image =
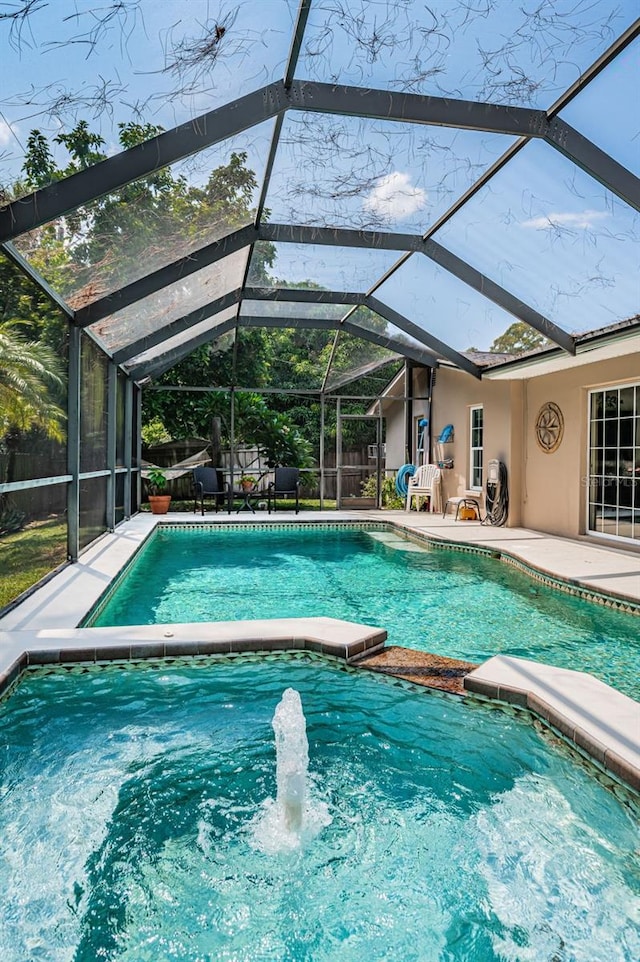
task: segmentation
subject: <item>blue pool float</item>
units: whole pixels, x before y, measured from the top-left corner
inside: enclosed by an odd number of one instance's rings
[[[406,497],[408,489],[408,479],[415,474],[416,468],[413,464],[404,464],[397,472],[395,484],[398,495],[402,497]]]

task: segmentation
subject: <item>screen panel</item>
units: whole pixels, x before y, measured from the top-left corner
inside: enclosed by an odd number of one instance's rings
[[[422,234],[513,142],[514,138],[506,135],[346,116],[290,111],[286,115],[266,202],[274,221],[305,225],[412,232]]]
[[[258,375],[262,384],[271,388],[282,388],[288,390],[320,390],[333,340],[336,331],[305,327],[303,319],[298,326],[262,329],[256,328],[238,328],[238,365],[236,371],[236,383],[249,387],[257,385],[247,380]],[[246,370],[242,370],[242,358],[249,351],[258,352],[263,365],[256,370],[255,357]]]
[[[84,335],[81,340],[81,382],[80,405],[80,471],[87,472],[105,469],[107,465],[107,428],[108,412],[107,359],[90,338]]]
[[[228,308],[172,337],[168,338],[157,345],[141,352],[124,364],[125,369],[131,369],[146,364],[150,364],[167,354],[173,352],[179,353],[181,348],[187,349],[183,356],[187,356],[189,344],[210,332],[212,342],[223,343],[215,333],[216,328],[234,318],[237,312],[237,306]],[[232,340],[234,332],[229,332]],[[224,341],[225,346],[228,341]]]
[[[11,482],[64,475],[67,471],[66,434],[67,423],[67,389],[66,360],[68,356],[69,323],[67,318],[14,262],[0,250],[0,482]]]
[[[107,477],[102,477],[84,479],[79,482],[79,549],[83,549],[107,530]]]
[[[309,303],[285,301],[252,300],[247,299],[242,302],[240,316],[260,316],[270,318],[280,318],[285,322],[292,319],[318,319],[339,320],[350,310],[350,306],[345,304]]]
[[[638,81],[640,74],[640,39],[633,42],[623,51],[596,77],[584,89],[558,116],[564,120],[634,173],[640,177],[640,116],[636,105]]]
[[[613,5],[607,0],[568,4],[546,0],[531,7],[505,0],[461,4],[458,0],[440,0],[436,3],[409,3],[398,0],[378,4],[355,0],[337,5],[333,0],[313,0],[297,76],[338,84],[353,84],[466,99],[547,108],[609,45],[614,37],[624,31],[637,16],[637,4],[628,0]]]
[[[2,538],[0,576],[0,610],[67,560],[67,483],[12,492],[8,497],[8,508],[20,528],[12,532],[3,532]]]
[[[207,149],[98,199],[65,217],[15,238],[15,247],[65,299],[72,308],[79,309],[253,222],[253,205],[258,194],[274,122],[267,122],[240,136]]]
[[[166,326],[190,313],[204,308],[213,301],[241,287],[248,256],[248,248],[234,253],[135,303],[91,325],[90,329],[113,351],[126,346]]]
[[[330,392],[335,390],[349,394],[365,393],[369,396],[374,396],[383,389],[389,379],[389,365],[395,365],[394,372],[403,361],[397,353],[389,349],[364,340],[349,332],[340,331],[328,370],[325,389]]]
[[[504,333],[513,322],[515,318],[423,255],[414,255],[393,274],[375,293],[377,298],[444,343],[459,351],[479,350],[488,351],[495,338]]]
[[[248,286],[297,287],[338,291],[366,292],[375,282],[398,258],[397,252],[374,249],[349,248],[308,244],[260,242],[256,244],[248,276]],[[268,256],[272,264],[265,260]]]
[[[136,0],[92,5],[71,0],[58,0],[54,3],[4,4],[8,8],[0,18],[0,41],[3,53],[0,107],[0,184],[17,184],[18,196],[33,189],[22,175],[30,132],[37,128],[50,143],[54,168],[65,169],[70,155],[54,137],[72,131],[80,121],[87,120],[89,134],[100,139],[81,159],[84,166],[95,162],[94,155],[113,154],[123,120],[142,125],[149,123],[168,130],[281,78],[289,49],[297,5],[287,0],[269,0],[269,17],[264,16],[264,0],[247,0],[231,5],[213,4],[208,0],[164,0],[158,3]],[[55,180],[41,164],[37,187]]]
[[[637,312],[640,289],[637,272],[640,216],[554,149],[541,142],[530,142],[434,236],[434,239],[569,332],[586,332],[629,317]]]

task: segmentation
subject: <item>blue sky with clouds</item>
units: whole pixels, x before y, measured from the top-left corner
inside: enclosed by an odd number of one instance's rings
[[[282,76],[298,6],[297,0],[136,0],[101,28],[97,15],[111,6],[86,0],[42,0],[19,34],[9,19],[0,20],[0,184],[18,177],[28,132],[36,126],[52,137],[84,116],[105,139],[108,154],[117,151],[117,124],[133,117],[169,128]],[[334,0],[314,0],[296,77],[547,108],[638,14],[637,0],[542,0],[525,17],[521,3],[479,0],[471,4],[437,0],[428,5],[410,0],[349,0],[350,17],[337,17]],[[637,215],[545,144],[532,142],[435,238],[568,330],[582,331],[631,315],[638,307],[637,250],[639,228]],[[287,115],[267,203],[273,220],[327,226],[377,227],[382,230],[423,233],[512,141],[507,136],[297,113]],[[393,307],[459,346],[486,348],[512,319],[420,257],[413,257],[380,291]],[[562,117],[635,172],[640,172],[640,124],[636,95],[640,41],[636,41],[562,113]],[[274,274],[297,282],[308,279],[328,287],[368,287],[393,261],[393,255],[280,244]],[[272,126],[264,124],[183,164],[189,176],[199,182],[234,149],[245,149],[260,181]],[[185,51],[180,42],[211,36],[216,27],[225,27],[210,70],[186,66],[180,78],[170,64]],[[0,15],[16,10],[17,0],[0,0]],[[106,105],[96,96],[107,91]]]

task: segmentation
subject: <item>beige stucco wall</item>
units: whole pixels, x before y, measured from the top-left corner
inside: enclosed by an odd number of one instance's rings
[[[396,471],[406,462],[405,453],[405,428],[404,403],[398,402],[394,404],[383,406],[383,411],[386,421],[386,471]]]
[[[587,400],[589,388],[640,380],[640,356],[636,354],[579,366],[557,373],[529,379],[525,384],[524,409],[526,429],[523,455],[524,477],[522,496],[522,522],[525,526],[575,538],[586,531],[587,419]],[[547,454],[538,446],[535,436],[535,423],[540,408],[547,400],[558,404],[563,414],[565,423],[563,441],[555,452]]]
[[[437,374],[432,407],[433,459],[438,460],[439,454],[454,461],[454,468],[443,471],[443,498],[478,494],[469,488],[470,412],[471,406],[482,405],[484,410],[484,466],[490,459],[498,459],[506,465],[509,477],[509,488],[519,492],[521,485],[521,440],[522,384],[515,382],[498,382],[480,381],[460,371],[440,369]],[[454,425],[454,441],[439,448],[435,440],[445,426],[450,423]],[[510,513],[509,524],[520,524],[520,509],[517,497]]]

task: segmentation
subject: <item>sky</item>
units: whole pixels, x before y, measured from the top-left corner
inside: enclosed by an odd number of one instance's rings
[[[298,7],[297,0],[132,0],[102,24],[113,0],[38,0],[28,21],[21,26],[10,18],[22,0],[0,0],[0,185],[18,178],[28,134],[36,126],[51,138],[83,117],[104,137],[108,155],[117,152],[117,124],[133,117],[169,128],[282,77]],[[417,0],[351,0],[342,6],[352,16],[337,16],[338,0],[314,0],[296,78],[547,108],[638,14],[638,0],[541,0],[529,6],[510,0],[435,0],[429,5]],[[544,143],[531,143],[434,238],[569,331],[581,332],[628,316],[638,310],[637,247],[640,231],[637,214]],[[287,114],[267,200],[271,220],[323,226],[352,226],[422,234],[513,141],[504,135],[297,112]],[[421,256],[413,256],[379,291],[380,299],[461,349],[472,346],[485,350],[513,319]],[[560,115],[635,173],[640,174],[640,117],[636,92],[640,41],[636,41]],[[394,263],[394,254],[279,244],[274,275],[295,282],[309,280],[333,289],[367,289]],[[265,123],[185,165],[189,177],[199,182],[233,150],[245,149],[260,182],[273,126]],[[206,70],[189,60],[195,43],[220,35]]]

